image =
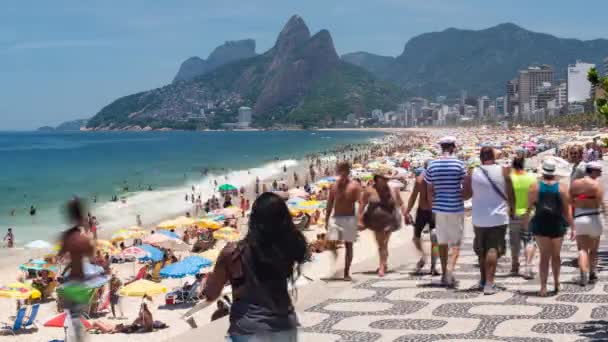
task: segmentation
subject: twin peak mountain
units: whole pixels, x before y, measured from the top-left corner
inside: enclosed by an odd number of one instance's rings
[[[376,79],[372,74],[362,68],[342,61],[336,52],[331,35],[328,30],[322,30],[313,35],[301,17],[292,16],[280,33],[273,47],[264,53],[256,54],[254,40],[227,42],[214,50],[206,60],[196,57],[186,60],[170,85],[120,98],[104,108],[89,122],[88,127],[96,129],[128,129],[134,127],[168,127],[186,129],[209,128],[220,128],[222,123],[236,122],[239,107],[246,106],[253,108],[255,126],[270,127],[277,124],[302,126],[306,127],[331,125],[337,120],[344,120],[349,113],[362,114],[374,108],[389,109],[394,107],[401,96],[397,87]]]

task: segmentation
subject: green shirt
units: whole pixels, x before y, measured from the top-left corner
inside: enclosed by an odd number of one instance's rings
[[[528,195],[530,187],[532,184],[536,183],[536,177],[528,172],[518,173],[514,171],[511,173],[511,177],[514,190],[515,198],[515,215],[519,216],[523,216],[526,212],[528,207]]]

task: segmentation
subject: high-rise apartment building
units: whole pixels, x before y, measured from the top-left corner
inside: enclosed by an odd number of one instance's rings
[[[577,102],[584,102],[590,98],[591,92],[591,83],[587,79],[587,74],[590,69],[595,67],[595,64],[585,63],[577,60],[576,64],[570,65],[568,67],[568,102],[572,103]]]
[[[548,65],[542,65],[540,66],[531,66],[524,70],[519,70],[518,84],[520,108],[527,103],[530,104],[530,96],[537,94],[538,87],[542,86],[544,82],[554,83],[554,71],[552,67]]]
[[[561,80],[557,82],[557,86],[555,88],[556,96],[555,94],[556,103],[556,107],[561,108],[567,105],[568,101],[568,84],[565,80]]]
[[[505,111],[507,106],[507,102],[506,97],[500,97],[496,98],[494,106],[496,111],[495,110],[496,115],[501,115],[499,116],[505,115],[506,112]]]
[[[483,117],[486,116],[487,110],[489,106],[489,99],[487,96],[483,96],[478,99],[478,115],[479,117]]]
[[[518,91],[518,79],[514,79],[507,82],[506,89],[506,102],[505,113],[508,114],[515,115],[515,108],[518,103],[519,99]]]

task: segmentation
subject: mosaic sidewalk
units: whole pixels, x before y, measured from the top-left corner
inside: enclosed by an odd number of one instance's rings
[[[410,275],[415,264],[404,265],[382,279],[372,275],[357,275],[354,285],[322,302],[298,312],[302,326],[299,341],[355,341],[394,342],[459,341],[608,341],[608,272],[602,272],[608,266],[608,242],[602,243],[600,257],[600,282],[583,288],[574,282],[579,273],[574,262],[577,255],[575,244],[566,240],[562,249],[561,290],[558,294],[543,298],[537,295],[540,286],[538,279],[528,280],[507,275],[510,269],[510,259],[502,258],[499,266],[496,284],[503,289],[495,295],[485,295],[476,289],[479,276],[476,257],[473,252],[469,236],[468,243],[464,243],[455,277],[459,282],[457,289],[447,289],[439,286],[440,277]],[[553,290],[551,275],[548,290]]]

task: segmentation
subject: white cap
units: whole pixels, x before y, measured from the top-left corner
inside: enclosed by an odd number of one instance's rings
[[[542,174],[545,175],[550,176],[555,175],[556,169],[556,164],[554,160],[550,158],[543,160],[542,167]]]
[[[596,161],[594,161],[586,163],[586,169],[596,170],[601,171],[602,169],[602,165],[600,162]]]
[[[456,138],[452,136],[444,136],[439,140],[439,144],[441,145],[446,144],[456,144]]]

